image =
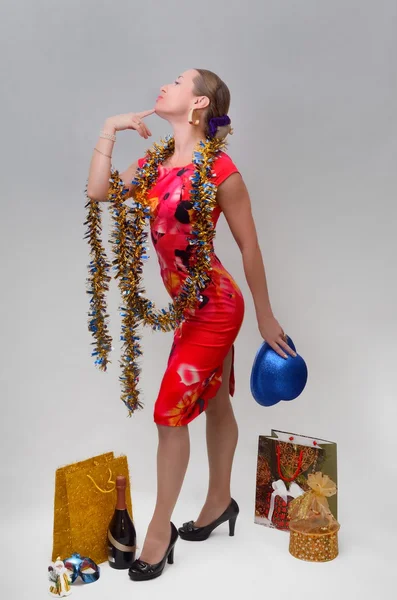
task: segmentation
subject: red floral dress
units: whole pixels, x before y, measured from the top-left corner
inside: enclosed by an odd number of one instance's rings
[[[203,292],[200,306],[189,311],[186,319],[175,331],[171,350],[154,409],[154,420],[158,425],[177,426],[186,425],[205,410],[211,398],[215,396],[222,382],[223,362],[231,347],[233,351],[233,360],[228,392],[233,396],[235,387],[234,372],[234,343],[243,321],[244,313],[244,299],[238,286],[213,251],[211,258],[211,281]],[[196,168],[191,164],[181,168],[170,168],[159,165],[157,182],[148,193],[152,218],[150,223],[151,237],[158,259],[162,278],[168,292],[172,298],[179,294],[181,285],[188,274],[189,257],[192,249],[188,242],[195,214],[190,197],[191,184],[190,178]],[[218,186],[232,173],[239,172],[227,153],[220,152],[214,163],[215,176],[212,181]],[[215,225],[218,220],[221,210],[218,204],[211,214]],[[143,157],[137,162],[141,168],[145,161]]]

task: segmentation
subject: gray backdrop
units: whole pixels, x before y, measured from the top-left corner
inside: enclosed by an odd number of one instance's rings
[[[253,524],[257,438],[272,427],[337,441],[339,449],[339,491],[342,556],[329,566],[330,583],[322,598],[330,598],[343,589],[367,598],[387,584],[389,545],[396,532],[394,513],[397,468],[395,459],[396,261],[396,2],[391,0],[275,1],[202,0],[199,4],[176,0],[162,2],[21,0],[1,3],[2,116],[1,133],[2,171],[1,400],[3,550],[10,560],[35,554],[34,581],[29,590],[21,577],[17,585],[10,572],[1,579],[9,598],[41,598],[45,590],[51,539],[54,474],[56,467],[109,450],[128,455],[140,546],[154,501],[156,433],[151,411],[167,361],[172,335],[145,331],[142,385],[145,409],[130,419],[119,397],[119,293],[114,283],[109,298],[115,350],[108,374],[98,372],[91,361],[85,288],[89,248],[84,241],[84,190],[92,149],[106,116],[151,108],[160,86],[190,67],[208,68],[219,73],[232,89],[231,115],[235,132],[228,149],[249,187],[275,315],[308,363],[309,381],[299,399],[267,409],[254,403],[248,383],[254,356],[261,342],[239,252],[223,217],[219,223],[215,250],[242,288],[246,301],[246,317],[236,344],[236,393],[234,403],[240,434],[232,490],[241,507],[240,541],[219,536],[206,548],[180,544],[179,563],[156,587],[145,585],[142,595],[167,592],[183,599],[194,577],[193,598],[218,588],[232,597],[261,589],[284,598],[291,593],[282,578],[323,577],[307,565],[289,558],[287,536]],[[195,518],[206,493],[205,417],[191,425],[192,453],[190,466],[174,522]],[[113,163],[121,170],[144,153],[148,144],[131,131],[119,133]],[[160,306],[168,302],[153,249],[144,275],[148,293]],[[119,584],[129,598],[129,582],[105,571],[100,584],[83,590],[97,598],[109,598]],[[148,122],[156,139],[169,132],[168,124],[152,115]],[[224,561],[224,576],[216,574],[210,560]],[[295,597],[307,597],[307,589],[301,586]]]

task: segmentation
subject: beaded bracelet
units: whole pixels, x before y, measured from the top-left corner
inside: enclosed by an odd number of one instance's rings
[[[107,133],[103,131],[101,131],[99,137],[110,140],[114,142],[116,141],[116,135],[114,134]]]

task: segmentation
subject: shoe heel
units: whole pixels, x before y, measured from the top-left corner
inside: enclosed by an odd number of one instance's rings
[[[173,547],[170,552],[168,556],[168,560],[167,558],[168,564],[173,564],[174,562],[174,547]]]
[[[234,536],[236,520],[237,520],[237,515],[229,520],[229,536]]]

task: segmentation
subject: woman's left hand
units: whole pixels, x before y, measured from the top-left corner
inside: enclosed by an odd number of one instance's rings
[[[295,358],[296,354],[286,341],[285,333],[275,317],[269,314],[269,316],[262,318],[258,325],[259,330],[263,338],[272,348],[276,352],[283,358],[287,358],[286,352]]]

